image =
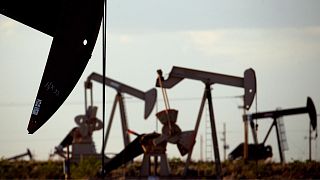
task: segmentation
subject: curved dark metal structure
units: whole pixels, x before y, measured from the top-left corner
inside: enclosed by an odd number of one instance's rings
[[[32,0],[24,1],[0,0],[0,13],[33,28],[53,37],[53,39],[47,61],[38,92],[34,105],[28,127],[28,131],[31,135],[40,128],[59,108],[70,94],[80,78],[90,58],[96,42],[103,14],[103,0]]]

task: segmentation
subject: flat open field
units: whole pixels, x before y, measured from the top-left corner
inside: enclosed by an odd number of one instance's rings
[[[298,162],[300,161],[284,164],[275,163],[251,162],[244,163],[243,161],[237,161],[235,162],[226,162],[222,163],[222,171],[223,179],[284,179],[320,179],[320,162]],[[12,161],[0,160],[0,179],[11,179],[15,178],[20,179],[64,179],[65,177],[63,171],[63,161]],[[178,159],[171,159],[169,164],[172,172],[172,176],[162,178],[165,179],[178,179],[182,178],[189,179],[215,179],[215,170],[213,162],[193,162],[189,167],[190,171],[187,177],[183,177],[184,163]],[[100,161],[93,159],[88,159],[76,164],[71,165],[71,178],[95,178],[100,168]],[[139,175],[140,172],[141,162],[134,162],[134,163],[118,168],[106,177],[108,179],[142,179],[146,178]]]

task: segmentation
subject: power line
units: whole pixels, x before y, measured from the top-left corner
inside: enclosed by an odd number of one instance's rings
[[[2,102],[1,104],[0,102],[0,107],[11,107],[28,106],[32,106],[33,104],[33,102]],[[180,97],[176,98],[170,98],[170,101],[190,101],[201,100],[201,97]],[[228,99],[239,98],[243,96],[216,96],[212,98],[215,99]],[[68,101],[70,102],[66,102],[62,105],[83,105],[84,103],[84,101]],[[126,102],[131,102],[129,103],[135,102],[133,103],[137,102],[141,103],[140,100],[134,99],[133,100],[131,96],[125,96]],[[106,101],[107,105],[109,103],[113,103],[113,101],[109,100],[111,101]],[[101,101],[94,101],[98,104],[100,104],[103,102]],[[160,98],[157,100],[162,101],[164,100]]]
[[[0,139],[0,143],[7,143],[5,144],[13,143],[17,143],[24,142],[22,143],[29,142],[41,142],[56,141],[60,139],[58,138],[49,138],[33,139],[26,139],[22,138],[20,139]]]

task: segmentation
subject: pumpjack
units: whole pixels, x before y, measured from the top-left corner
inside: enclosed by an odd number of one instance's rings
[[[127,119],[123,94],[125,93],[142,100],[145,102],[144,109],[144,119],[148,118],[152,111],[154,107],[156,101],[157,95],[156,89],[153,88],[145,92],[142,91],[110,78],[108,77],[104,77],[96,73],[91,73],[87,78],[85,85],[85,107],[89,106],[88,105],[88,90],[90,93],[89,101],[92,106],[93,104],[93,94],[92,87],[93,89],[92,82],[95,81],[101,83],[105,82],[104,86],[105,85],[110,87],[116,90],[118,92],[115,96],[114,101],[110,115],[109,121],[106,132],[105,137],[105,141],[102,148],[102,154],[104,154],[107,143],[112,124],[117,104],[119,103],[119,107],[122,127],[122,131],[124,146],[125,147],[130,143],[130,139],[128,131],[129,129]]]
[[[310,120],[310,131],[316,131],[317,125],[317,115],[315,107],[312,100],[309,96],[307,99],[307,103],[305,107],[301,107],[288,109],[280,109],[273,111],[269,111],[247,114],[243,116],[244,121],[246,121],[250,123],[251,130],[254,142],[249,149],[251,149],[251,160],[265,159],[272,156],[272,150],[270,151],[271,146],[265,146],[266,141],[273,127],[275,127],[276,136],[278,145],[279,155],[281,163],[285,163],[284,153],[284,149],[288,149],[286,148],[283,142],[285,138],[284,136],[283,123],[280,119],[281,117],[291,115],[303,114],[308,113]],[[258,140],[254,120],[263,119],[266,118],[272,118],[272,123],[262,143],[259,143]],[[241,156],[242,153],[240,152],[238,147],[244,145],[240,144],[234,151],[229,154],[229,159],[235,159]],[[254,153],[259,151],[260,147],[260,153]],[[309,143],[310,147],[311,145],[310,141]],[[317,138],[317,131],[316,136]]]
[[[157,153],[157,155],[165,153],[163,152],[167,142],[177,144],[179,150],[182,155],[188,154],[187,161],[185,167],[184,175],[186,175],[191,158],[192,151],[199,126],[205,102],[207,99],[210,110],[210,116],[212,131],[212,136],[214,147],[217,179],[221,177],[221,166],[217,141],[217,136],[215,126],[213,111],[211,91],[210,85],[215,84],[221,84],[244,88],[245,92],[244,99],[246,109],[249,109],[253,101],[256,90],[256,84],[255,73],[253,69],[246,70],[243,78],[232,76],[190,69],[179,67],[173,67],[173,68],[169,75],[168,79],[165,80],[162,75],[162,71],[158,69],[158,77],[156,80],[156,86],[161,87],[164,98],[166,109],[157,113],[157,117],[163,125],[162,133],[136,134],[137,138],[125,147],[125,149],[104,165],[102,174],[105,175],[120,165],[129,161],[135,157],[144,153],[145,155]],[[205,85],[205,89],[202,100],[196,124],[195,129],[191,131],[187,131],[183,132],[176,123],[178,111],[170,108],[168,98],[165,89],[167,88],[171,88],[185,78],[202,81]]]
[[[191,148],[192,144],[191,140],[194,133],[193,131],[182,131],[176,123],[177,117],[177,111],[172,109],[166,109],[167,110],[156,113],[156,116],[163,126],[161,134],[154,132],[150,133],[140,134],[128,129],[128,133],[133,134],[137,136],[135,140],[125,146],[125,147],[122,151],[109,161],[104,164],[101,174],[102,176],[107,174],[122,164],[124,164],[130,161],[134,158],[142,154],[143,154],[143,160],[141,169],[140,174],[142,176],[147,176],[151,175],[150,171],[151,167],[151,157],[154,157],[155,161],[155,173],[157,173],[158,161],[158,157],[160,157],[160,161],[159,176],[169,176],[171,172],[168,162],[166,152],[166,147],[168,143],[176,144],[182,156],[189,152]],[[166,105],[170,104],[169,103],[167,98]]]
[[[86,115],[79,115],[75,117],[75,122],[78,126],[73,128],[60,143],[59,145],[55,147],[55,154],[57,154],[64,158],[67,161],[71,160],[73,162],[79,162],[81,158],[91,157],[95,157],[97,158],[101,156],[96,151],[95,145],[92,136],[94,131],[98,131],[98,130],[102,129],[103,125],[101,120],[96,117],[97,111],[97,106],[90,106],[86,111]],[[69,148],[70,144],[72,147],[72,151],[70,152]],[[68,149],[64,152],[65,147]],[[71,154],[71,158],[70,159],[69,154]]]
[[[185,166],[184,175],[188,174],[187,173],[189,164],[191,159],[193,147],[195,143],[195,139],[197,135],[198,130],[205,103],[207,100],[209,107],[209,111],[211,127],[213,145],[215,160],[215,166],[216,170],[217,178],[221,178],[221,165],[217,137],[213,107],[211,91],[211,85],[216,84],[220,84],[242,88],[244,89],[244,105],[245,109],[249,109],[253,101],[256,91],[256,80],[255,73],[253,69],[247,69],[244,73],[244,77],[238,77],[209,72],[179,67],[174,66],[169,74],[169,76],[165,81],[162,74],[161,70],[158,71],[159,77],[162,81],[156,80],[156,87],[168,88],[172,88],[184,79],[190,79],[199,81],[204,83],[205,87],[199,111],[194,130],[193,138],[191,139],[192,147],[188,153],[188,155]]]
[[[27,148],[27,152],[25,153],[20,154],[6,159],[6,160],[10,161],[11,160],[17,160],[26,156],[27,156],[31,159],[29,160],[33,160],[33,156],[30,150]]]
[[[92,82],[95,81],[101,83],[103,82],[103,78],[105,78],[105,85],[114,88],[117,92],[111,113],[107,130],[105,137],[105,141],[100,154],[105,155],[104,154],[115,111],[117,103],[119,103],[122,126],[122,131],[124,142],[125,148],[130,142],[127,119],[125,111],[125,107],[123,99],[123,94],[126,93],[138,98],[145,102],[144,114],[144,118],[147,118],[151,113],[155,104],[157,94],[155,87],[146,92],[141,91],[137,89],[120,82],[107,77],[104,77],[96,73],[91,73],[88,77],[84,84],[85,90],[85,103],[86,115],[79,115],[75,117],[75,121],[78,126],[72,129],[56,148],[56,153],[65,158],[68,159],[69,153],[68,147],[72,144],[72,155],[71,160],[77,163],[80,159],[80,157],[89,156],[94,156],[99,157],[100,155],[96,151],[92,137],[93,131],[96,131],[102,129],[103,125],[101,120],[96,117],[97,111],[97,107],[93,105],[93,87]],[[67,148],[67,153],[62,149]],[[89,90],[90,97],[87,96]],[[88,104],[88,97],[90,102]],[[108,157],[105,158],[109,159]]]

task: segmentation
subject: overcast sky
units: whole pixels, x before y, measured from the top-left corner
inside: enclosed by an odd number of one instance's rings
[[[146,0],[124,1],[109,0],[107,26],[108,30],[107,45],[107,76],[144,91],[154,88],[157,69],[161,69],[167,76],[173,66],[178,66],[242,77],[245,69],[254,68],[257,78],[257,98],[249,112],[272,110],[305,106],[308,95],[312,98],[318,111],[320,107],[320,83],[319,79],[320,55],[320,1],[304,1],[248,0],[244,1],[182,0]],[[24,152],[29,147],[38,159],[47,159],[54,148],[75,125],[74,117],[84,113],[84,95],[83,84],[87,76],[92,72],[101,73],[101,35],[100,35],[91,59],[78,84],[67,100],[50,120],[33,135],[27,135],[27,126],[45,65],[52,39],[53,38],[4,16],[0,14],[0,113],[2,117],[0,124],[1,138],[0,157],[9,157]],[[223,160],[222,139],[223,122],[227,125],[227,142],[230,147],[227,154],[243,140],[242,110],[237,107],[243,103],[236,96],[244,94],[242,89],[228,86],[213,85],[214,107],[221,159]],[[168,91],[171,107],[179,110],[178,123],[182,130],[190,130],[194,127],[204,86],[200,82],[185,80]],[[286,160],[306,160],[308,156],[308,141],[309,117],[305,115],[284,117],[289,148],[286,152]],[[140,133],[156,131],[155,113],[164,108],[161,92],[158,88],[159,103],[147,121],[143,120],[143,104],[140,100],[126,96],[126,105],[129,128]],[[123,147],[119,116],[117,114],[108,146],[106,152],[119,152]],[[206,122],[208,115],[204,114],[193,156],[196,160],[200,158],[200,134],[205,139]],[[271,119],[259,120],[258,136],[261,143],[271,123]],[[102,85],[94,83],[94,97],[101,119],[101,95]],[[266,143],[273,146],[274,160],[278,162],[279,158],[274,129]],[[113,89],[107,88],[107,120],[115,93]],[[94,136],[97,152],[101,150],[101,132],[95,132]],[[319,143],[319,138],[313,144],[313,158],[320,159],[319,149],[315,146]],[[179,156],[176,146],[169,145],[168,152],[170,157]],[[203,158],[205,158],[205,143],[203,149]]]

